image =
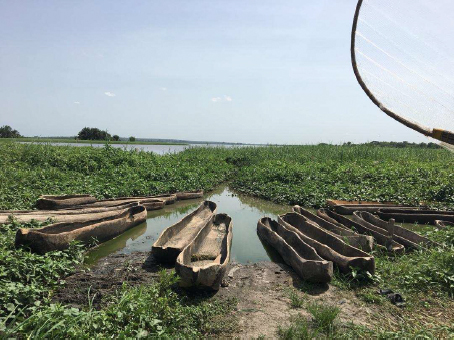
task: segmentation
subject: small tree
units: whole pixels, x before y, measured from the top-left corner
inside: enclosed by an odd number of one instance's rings
[[[129,141],[132,142],[136,141],[136,138],[132,136],[130,138],[129,136]]]
[[[12,129],[10,126],[6,125],[0,127],[0,138],[17,138],[21,137],[20,133],[16,130]]]
[[[117,135],[113,135],[112,140],[115,141],[119,141],[120,139],[121,138]]]

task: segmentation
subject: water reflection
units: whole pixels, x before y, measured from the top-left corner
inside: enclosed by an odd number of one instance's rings
[[[218,205],[217,213],[226,213],[232,217],[233,225],[233,239],[231,253],[231,260],[242,263],[262,261],[277,258],[273,250],[263,245],[256,234],[257,221],[264,216],[268,216],[274,218],[278,215],[289,211],[291,207],[275,204],[267,201],[238,194],[227,188],[223,187],[205,195],[204,199],[210,199]],[[167,205],[164,209],[150,212],[147,217],[147,221],[116,238],[100,245],[91,251],[88,257],[88,262],[92,263],[105,256],[117,251],[125,254],[137,251],[148,251],[164,229],[180,220],[191,211],[197,208],[203,199],[176,202],[172,205]]]

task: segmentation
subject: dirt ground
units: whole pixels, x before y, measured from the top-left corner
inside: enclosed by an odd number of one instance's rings
[[[367,305],[361,301],[350,291],[345,291],[330,285],[318,286],[306,286],[286,265],[269,262],[260,262],[252,264],[243,264],[231,263],[225,275],[222,288],[210,298],[217,298],[221,299],[235,297],[238,302],[237,308],[234,313],[239,321],[238,333],[230,335],[249,338],[264,335],[268,337],[274,337],[278,327],[287,324],[291,316],[299,313],[310,318],[305,309],[293,309],[290,305],[289,291],[293,290],[308,302],[317,301],[338,306],[341,310],[339,317],[342,322],[351,322],[358,324],[371,326],[381,319],[379,310],[373,305]],[[113,254],[102,259],[94,266],[89,269],[83,268],[66,279],[66,286],[55,294],[54,300],[74,306],[80,307],[88,304],[88,298],[93,299],[93,304],[97,309],[102,305],[103,297],[113,293],[120,288],[124,282],[134,285],[150,282],[157,276],[160,269],[150,253],[138,252],[127,255],[123,254]]]

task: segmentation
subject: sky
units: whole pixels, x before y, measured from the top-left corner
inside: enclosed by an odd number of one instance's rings
[[[350,61],[350,34],[356,0],[283,1],[255,0],[190,0],[118,1],[109,0],[71,1],[60,0],[32,1],[0,0],[0,125],[10,125],[24,136],[74,136],[85,126],[96,127],[124,137],[179,139],[252,143],[299,144],[381,141],[402,141],[427,142],[431,141],[388,117],[370,101],[356,81]]]

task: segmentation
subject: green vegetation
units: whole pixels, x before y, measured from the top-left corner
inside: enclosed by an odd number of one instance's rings
[[[101,130],[97,128],[93,128],[85,127],[78,133],[78,139],[81,140],[96,140],[107,141],[111,139],[112,138],[110,134],[106,131]]]
[[[136,138],[132,136],[130,137],[129,138],[130,143],[131,142],[135,142],[136,140]]]
[[[16,130],[12,129],[11,126],[5,125],[0,127],[0,138],[17,138],[21,137],[20,133]]]
[[[73,143],[92,144],[114,144],[151,145],[188,145],[184,143],[170,142],[153,142],[136,140],[135,142],[131,142],[128,140],[120,140],[119,136],[117,141],[114,137],[110,141],[100,140],[78,140],[74,137],[70,138],[61,137],[57,138],[26,137],[12,138],[0,138],[0,143],[5,142],[17,142],[40,143],[65,143],[69,144]]]

